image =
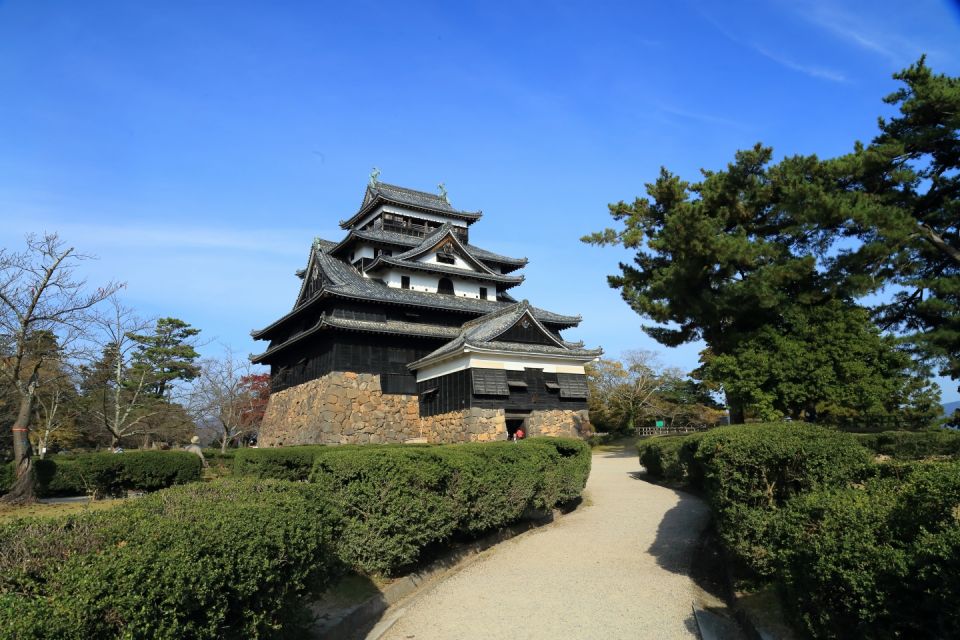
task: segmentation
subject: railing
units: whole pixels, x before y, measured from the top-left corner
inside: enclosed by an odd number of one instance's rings
[[[408,225],[384,222],[380,221],[377,226],[385,231],[394,232],[421,238],[425,237],[435,232],[438,228],[425,225],[412,224]],[[467,230],[457,227],[453,227],[453,231],[462,242],[467,242]]]
[[[640,437],[662,436],[669,435],[677,435],[695,433],[706,430],[706,427],[684,426],[672,426],[659,428],[655,427],[641,427],[637,428],[637,435]]]

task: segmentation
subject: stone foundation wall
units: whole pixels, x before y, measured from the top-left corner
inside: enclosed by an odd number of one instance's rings
[[[271,394],[260,431],[258,442],[260,446],[400,442],[421,436],[418,401],[415,395],[386,395],[381,392],[380,375],[345,372],[334,372],[317,379]]]
[[[450,412],[421,418],[424,435],[429,443],[476,442],[484,442],[496,440],[506,440],[507,434],[504,413],[503,409],[488,409],[472,408],[466,410]]]
[[[258,443],[266,447],[290,445],[403,442],[415,439],[432,443],[476,442],[507,440],[505,410],[475,408],[420,418],[417,395],[382,394],[379,375],[335,372],[271,395],[260,431]],[[545,410],[532,412],[526,420],[527,437],[544,436],[585,437],[593,433],[587,410]]]
[[[530,437],[539,436],[570,437],[586,437],[595,432],[589,420],[589,414],[587,410],[544,410],[532,412],[526,420],[527,435]]]

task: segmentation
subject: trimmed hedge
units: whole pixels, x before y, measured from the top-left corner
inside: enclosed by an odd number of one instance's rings
[[[221,452],[220,448],[209,448],[201,450],[209,466],[222,466],[228,469],[232,469],[236,455],[239,449],[229,449],[225,452]]]
[[[337,514],[336,542],[338,555],[347,563],[370,572],[390,573],[417,560],[423,548],[457,534],[474,535],[518,521],[528,508],[546,509],[580,496],[590,469],[590,448],[585,442],[564,439],[538,438],[515,443],[504,442],[427,447],[361,446],[330,447],[318,453],[311,480],[319,486]]]
[[[291,607],[297,595],[324,584],[333,569],[329,547],[330,517],[316,488],[302,483],[229,480],[174,488],[101,512],[54,520],[20,521],[0,528],[0,547],[10,551],[0,558],[0,637],[80,639],[118,637],[183,638],[255,638],[267,636],[295,617]],[[20,540],[30,540],[30,545],[16,544]]]
[[[650,476],[659,479],[674,482],[687,482],[694,486],[698,486],[702,477],[695,465],[693,459],[703,433],[699,433],[686,436],[657,436],[639,440],[636,445],[640,457],[640,461]]]
[[[84,454],[67,457],[54,456],[44,459],[34,459],[33,464],[38,480],[37,494],[42,497],[92,495],[97,498],[124,495],[127,490],[145,491],[149,492],[200,480],[202,472],[202,464],[198,456],[184,451],[133,451],[116,454],[108,452]],[[0,493],[6,492],[14,478],[14,467],[11,463],[5,466],[5,474],[0,477]]]
[[[900,460],[917,460],[939,456],[954,457],[960,457],[960,432],[944,429],[935,429],[926,431],[913,432],[907,431],[894,431],[871,434],[856,434],[855,436],[862,445],[877,454],[884,455]]]
[[[652,476],[664,478],[679,477],[703,489],[724,545],[749,573],[779,584],[795,619],[815,638],[960,637],[960,611],[954,605],[960,597],[960,462],[898,462],[873,465],[870,453],[858,443],[868,440],[905,458],[948,454],[954,434],[940,432],[851,435],[799,423],[729,426],[668,443],[642,441],[638,446]]]
[[[233,462],[233,472],[239,475],[265,479],[273,479],[293,481],[305,481],[309,478],[313,468],[315,457],[327,448],[322,445],[296,446],[272,448],[246,448],[237,450]]]
[[[795,495],[824,487],[842,486],[867,476],[869,468],[869,455],[851,435],[804,423],[744,424],[716,429],[702,435],[693,460],[702,474],[702,485],[715,516],[719,535],[737,559],[758,575],[769,576],[774,572],[776,558],[771,538],[776,511]]]
[[[431,446],[374,446],[315,447],[311,482],[229,478],[171,488],[103,511],[56,519],[17,521],[0,529],[0,637],[33,638],[258,638],[272,635],[287,636],[298,617],[298,596],[327,583],[346,563],[362,570],[390,572],[417,559],[425,547],[455,535],[474,535],[513,523],[530,507],[549,507],[580,495],[590,470],[590,448],[585,442],[540,438],[522,442]],[[288,473],[291,467],[270,454],[258,469]]]
[[[784,512],[779,529],[781,536],[781,578],[786,594],[803,626],[816,638],[937,638],[960,637],[960,609],[956,607],[960,586],[960,462],[915,465],[902,481],[876,477],[861,486],[825,489],[797,497]]]

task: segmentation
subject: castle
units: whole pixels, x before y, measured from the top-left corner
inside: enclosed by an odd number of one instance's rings
[[[268,326],[252,332],[254,339],[269,341],[269,347],[252,361],[271,366],[271,396],[259,437],[260,446],[325,443],[486,441],[507,438],[521,428],[528,435],[584,435],[590,431],[584,365],[602,353],[562,339],[560,331],[577,326],[582,318],[545,311],[508,293],[525,279],[517,273],[528,260],[504,256],[469,244],[470,228],[483,213],[454,209],[443,189],[436,195],[379,182],[374,172],[358,212],[340,224],[347,234],[338,242],[316,238],[312,244],[305,269],[296,273],[303,282],[292,310]]]

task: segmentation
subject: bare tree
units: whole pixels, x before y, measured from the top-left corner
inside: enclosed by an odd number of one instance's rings
[[[702,428],[715,425],[722,415],[705,392],[678,369],[662,366],[653,352],[636,350],[624,352],[623,361],[603,360],[588,365],[589,398],[591,417],[611,428],[632,431],[646,424],[652,426],[654,420],[663,420],[669,429]]]
[[[44,383],[40,375],[45,361],[63,355],[57,353],[80,341],[88,331],[91,309],[117,291],[121,285],[112,283],[88,293],[85,281],[76,278],[74,271],[79,262],[89,257],[76,252],[73,247],[66,247],[56,233],[38,237],[30,234],[26,239],[26,250],[17,253],[0,248],[0,351],[3,357],[2,373],[16,390],[19,397],[17,416],[12,426],[16,472],[16,478],[9,492],[2,500],[9,503],[32,502],[35,498],[35,476],[31,462],[30,423],[38,388]]]
[[[249,359],[237,359],[228,347],[221,358],[202,360],[200,374],[194,384],[190,405],[198,423],[211,427],[217,434],[221,449],[224,453],[229,445],[254,430],[257,425],[249,418],[258,411],[259,397],[251,388],[249,382],[254,376]]]
[[[94,321],[98,331],[99,359],[90,365],[89,386],[88,393],[91,397],[90,411],[99,426],[110,436],[111,448],[118,446],[122,438],[146,434],[149,429],[148,421],[158,410],[156,406],[157,400],[149,392],[149,386],[152,382],[149,368],[131,366],[138,344],[132,337],[152,326],[152,321],[139,318],[132,309],[125,307],[116,296],[111,296],[108,302],[108,310]]]
[[[37,425],[32,429],[40,458],[44,459],[52,440],[59,437],[62,432],[72,425],[79,414],[75,393],[68,393],[68,389],[72,389],[73,380],[64,380],[71,385],[52,383],[45,393],[39,393],[36,398],[37,410]]]

